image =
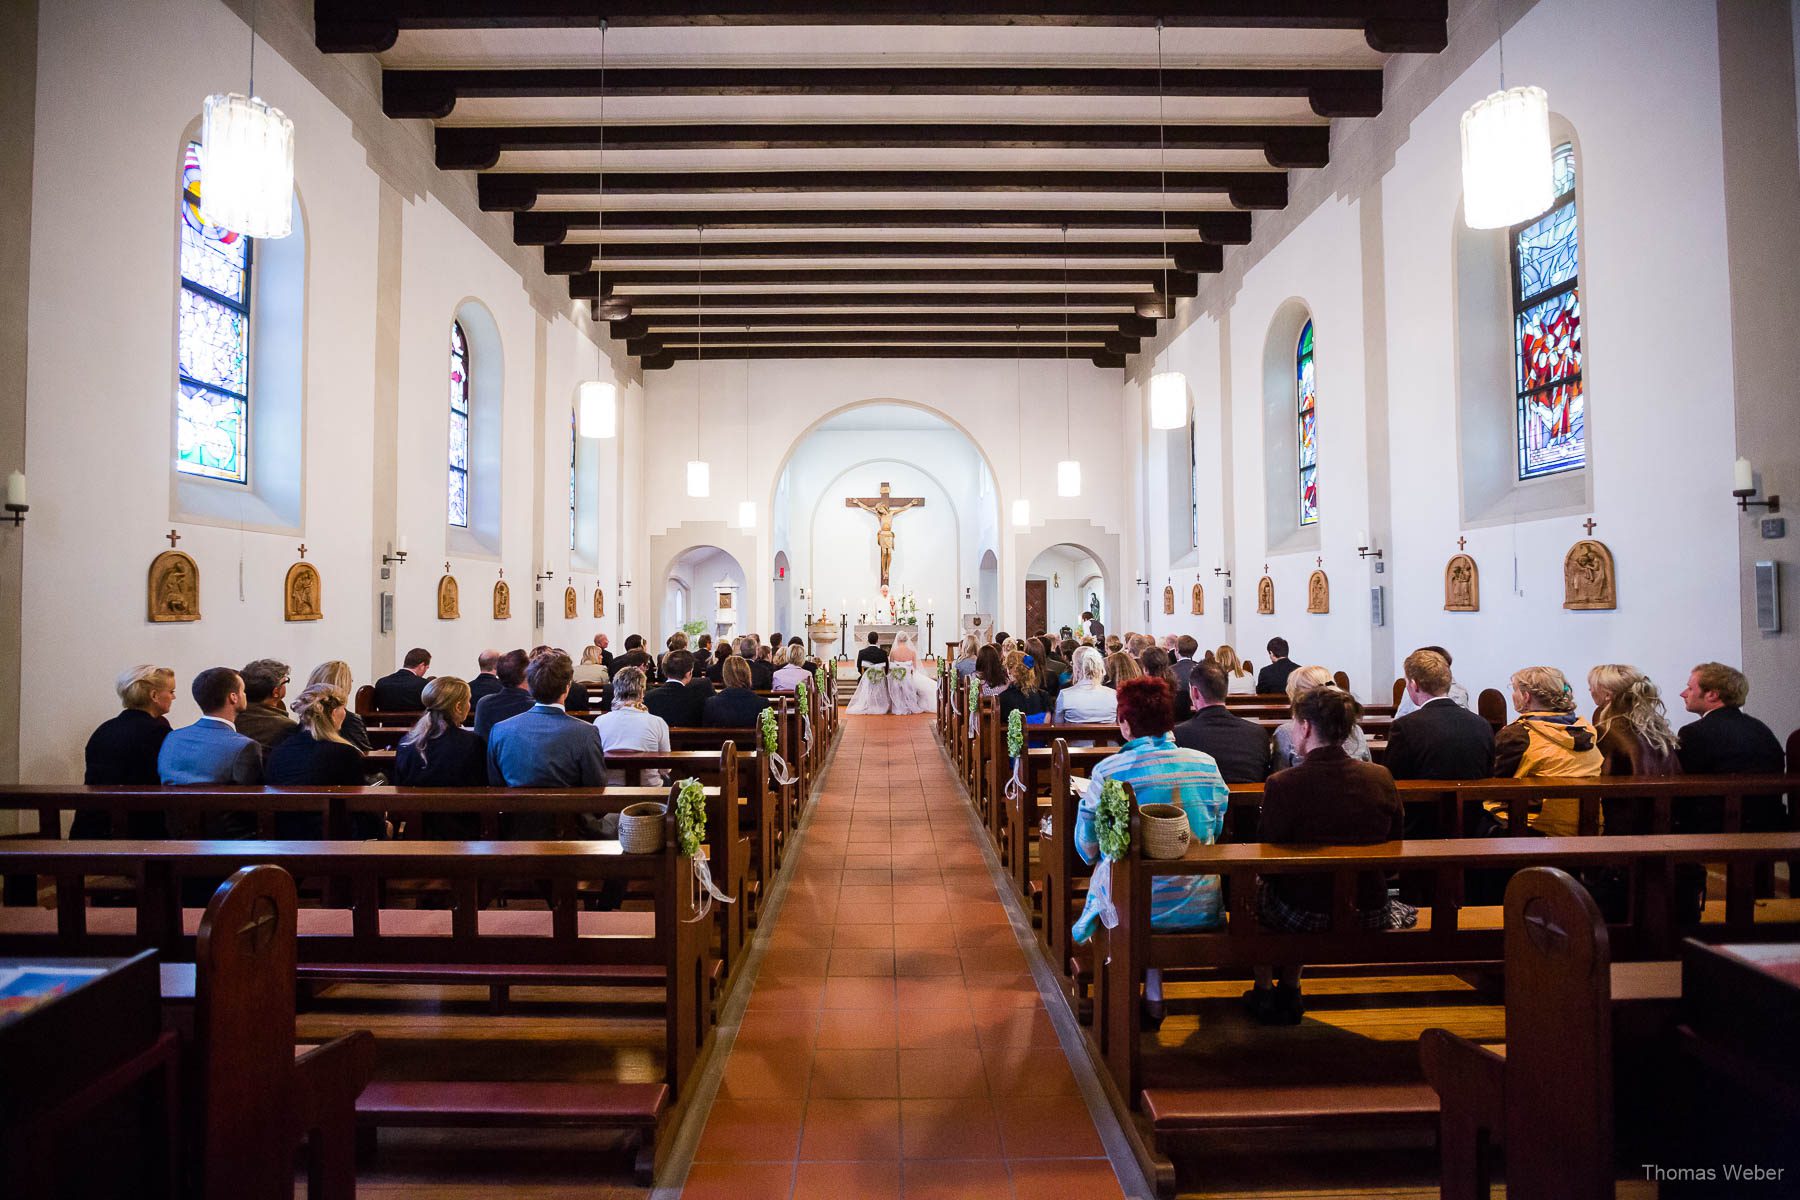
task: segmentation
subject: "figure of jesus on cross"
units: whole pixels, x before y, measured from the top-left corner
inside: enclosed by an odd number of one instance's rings
[[[892,523],[895,515],[908,509],[925,506],[924,497],[891,497],[889,483],[884,481],[879,484],[879,497],[846,498],[846,507],[859,508],[875,516],[880,524],[876,535],[880,556],[880,584],[886,586],[890,581],[890,570],[895,541]]]

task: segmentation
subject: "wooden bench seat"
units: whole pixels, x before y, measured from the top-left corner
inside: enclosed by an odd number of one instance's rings
[[[1317,1085],[1188,1089],[1168,1088],[1145,1089],[1141,1096],[1143,1108],[1157,1137],[1208,1132],[1302,1128],[1321,1131],[1345,1128],[1412,1126],[1428,1129],[1435,1127],[1439,1111],[1439,1097],[1427,1083],[1372,1085]]]

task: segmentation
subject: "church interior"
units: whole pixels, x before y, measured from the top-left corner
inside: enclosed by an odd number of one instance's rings
[[[15,0],[0,15],[0,953],[0,1198],[462,1199],[1151,1198],[1800,1197],[1800,682],[1785,496],[1800,496],[1800,0]]]

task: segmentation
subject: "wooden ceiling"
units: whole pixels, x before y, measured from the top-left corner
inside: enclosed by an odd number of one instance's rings
[[[1327,164],[1332,120],[1380,113],[1383,67],[1390,54],[1439,52],[1446,44],[1447,0],[943,0],[931,5],[882,0],[314,0],[318,49],[379,56],[386,115],[434,122],[438,166],[475,173],[481,207],[512,214],[517,243],[543,247],[545,272],[567,277],[570,297],[589,300],[646,370],[697,357],[1081,357],[1120,367],[1181,298],[1197,294],[1200,275],[1222,269],[1224,247],[1251,240],[1254,210],[1285,207],[1289,172]]]

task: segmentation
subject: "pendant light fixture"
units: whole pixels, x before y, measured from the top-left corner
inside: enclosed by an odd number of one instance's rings
[[[1022,326],[1016,326],[1015,389],[1019,437],[1016,476],[1018,491],[1011,507],[1012,525],[1017,529],[1027,528],[1030,524],[1030,502],[1023,494],[1023,464],[1024,456],[1023,433],[1025,425],[1023,415],[1022,364],[1023,353]]]
[[[750,361],[747,356],[744,361],[744,423],[743,444],[745,453],[743,486],[745,495],[738,503],[738,526],[746,531],[755,529],[757,522],[757,506],[755,501],[749,498],[750,480],[750,464],[749,447],[751,439],[750,424]]]
[[[1505,87],[1503,24],[1497,39],[1501,89],[1474,104],[1461,117],[1461,141],[1465,223],[1472,229],[1505,228],[1531,219],[1548,209],[1556,197],[1547,94],[1536,86]]]
[[[591,439],[610,439],[616,435],[617,417],[617,387],[612,381],[586,381],[578,389],[578,432],[580,437]],[[600,225],[600,266],[604,269],[604,179],[606,68],[605,43],[606,21],[600,21],[600,107],[598,181],[599,198],[596,202]]]
[[[292,233],[294,128],[290,118],[255,95],[254,78],[256,7],[251,5],[249,94],[227,93],[210,95],[204,100],[202,133],[203,209],[207,223],[256,239],[280,239]]]
[[[1065,407],[1065,459],[1057,464],[1057,478],[1058,496],[1066,498],[1081,496],[1081,464],[1072,456],[1072,414],[1069,365],[1072,341],[1068,275],[1068,225],[1063,227],[1063,255],[1065,330],[1064,377]]]
[[[1184,374],[1178,371],[1165,370],[1152,375],[1149,390],[1151,427],[1160,430],[1174,430],[1186,424],[1187,388]],[[1162,294],[1160,298],[1163,319],[1173,322],[1174,306],[1168,287],[1168,229],[1166,172],[1165,97],[1163,79],[1163,21],[1157,20],[1157,56],[1159,151],[1162,237]]]
[[[696,353],[695,430],[696,458],[687,463],[686,474],[687,496],[694,498],[707,498],[710,494],[710,470],[708,462],[701,458],[701,398],[703,393],[704,293],[703,259],[704,249],[704,225],[698,228],[697,255],[697,285],[696,289],[697,311]]]

